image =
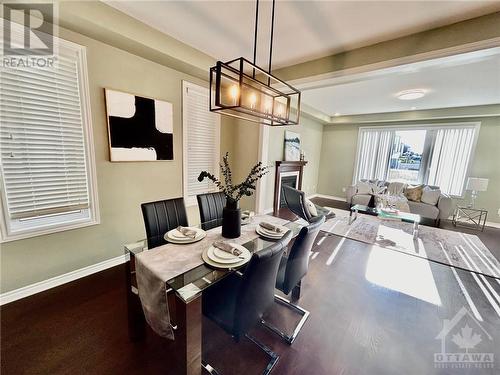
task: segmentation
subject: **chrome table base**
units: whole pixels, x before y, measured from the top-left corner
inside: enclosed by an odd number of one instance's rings
[[[288,300],[280,296],[275,295],[275,301],[299,313],[302,317],[291,335],[286,334],[270,323],[262,319],[261,322],[264,326],[281,337],[287,344],[291,345],[295,340],[299,333],[309,316],[310,312],[292,303]]]

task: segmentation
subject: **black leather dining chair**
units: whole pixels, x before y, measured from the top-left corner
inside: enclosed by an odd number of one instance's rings
[[[203,292],[203,314],[215,322],[228,333],[238,342],[243,335],[270,356],[270,360],[263,374],[269,374],[278,361],[280,356],[248,334],[249,330],[261,321],[263,314],[272,306],[274,299],[274,289],[279,266],[283,253],[292,236],[292,232],[288,231],[282,239],[272,244],[268,247],[253,254],[243,274],[235,272]]]
[[[307,274],[311,250],[321,226],[325,221],[325,216],[318,216],[311,219],[311,223],[309,225],[302,227],[291,248],[287,255],[284,255],[281,259],[276,281],[276,288],[288,296],[292,291],[292,298],[296,300],[300,298],[301,279]],[[287,335],[271,324],[264,319],[262,322],[265,326],[283,338],[290,346],[296,338],[309,315],[308,311],[284,298],[276,295],[275,300],[279,303],[298,312],[302,317],[291,335]]]
[[[304,192],[296,189],[289,186],[283,185],[282,190],[287,207],[295,214],[305,220],[309,222],[315,217],[311,215],[306,207],[305,201],[306,199]],[[321,206],[315,205],[318,216],[324,215],[327,218],[331,218],[335,216],[335,214],[329,210]]]
[[[206,230],[214,228],[222,225],[222,221],[223,209],[226,203],[226,197],[224,193],[220,192],[216,192],[214,193],[209,193],[197,195],[197,198],[199,210],[202,229]]]
[[[141,204],[147,237],[148,248],[156,247],[167,243],[164,238],[165,233],[179,226],[187,226],[188,222],[186,210],[183,198],[176,198],[172,199],[150,202]]]

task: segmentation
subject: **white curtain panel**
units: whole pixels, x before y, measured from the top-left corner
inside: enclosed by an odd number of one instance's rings
[[[354,183],[362,179],[372,179],[385,180],[387,176],[390,154],[394,133],[392,130],[362,130],[360,134],[358,154]]]
[[[464,183],[473,146],[475,134],[475,128],[466,128],[438,129],[431,158],[428,181],[429,185],[439,186],[441,191],[445,193],[458,196],[462,195]]]

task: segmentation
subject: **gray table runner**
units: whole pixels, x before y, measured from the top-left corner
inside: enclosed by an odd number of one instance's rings
[[[202,240],[195,243],[182,245],[169,243],[143,252],[136,256],[136,275],[139,294],[146,320],[153,330],[159,335],[166,338],[175,339],[170,322],[170,318],[167,300],[166,281],[178,276],[204,263],[201,257],[202,252],[216,241],[221,240],[227,240],[221,236],[221,226],[207,231],[207,236]],[[245,243],[259,237],[255,230],[260,221],[283,225],[289,221],[267,215],[256,215],[250,224],[242,226],[241,237],[229,241],[240,244]]]

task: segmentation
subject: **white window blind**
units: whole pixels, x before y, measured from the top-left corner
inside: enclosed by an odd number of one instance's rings
[[[183,82],[183,101],[184,167],[184,197],[188,205],[196,204],[196,195],[218,190],[214,184],[206,179],[202,182],[198,182],[198,177],[201,171],[207,171],[218,176],[220,153],[219,155],[220,143],[219,115],[213,113],[209,111],[209,94],[208,89],[188,82]]]
[[[447,128],[437,130],[430,163],[428,182],[431,185],[439,186],[442,191],[448,194],[459,196],[462,194],[468,167],[474,144],[476,127],[462,127],[460,128]]]
[[[354,183],[362,179],[373,179],[386,180],[391,147],[394,134],[394,131],[390,130],[366,130],[362,129],[359,134],[358,151],[356,170],[354,176]]]
[[[57,38],[58,52],[54,66],[42,67],[0,66],[0,165],[2,209],[1,216],[2,241],[14,240],[98,223],[98,211],[90,118],[86,74],[85,47]]]
[[[32,217],[84,208],[89,208],[89,199],[79,89],[77,62],[72,54],[65,54],[63,47],[60,52],[57,69],[23,68],[2,68],[0,82],[2,90],[0,103],[1,123],[1,152],[2,168],[8,212],[12,219]]]

